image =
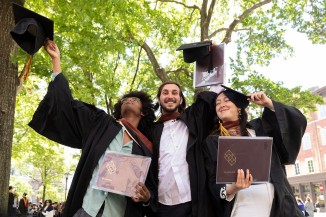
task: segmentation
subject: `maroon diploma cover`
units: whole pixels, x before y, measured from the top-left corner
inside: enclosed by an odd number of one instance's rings
[[[248,168],[253,177],[253,183],[258,183],[269,182],[272,147],[273,138],[269,137],[242,137],[224,136],[220,136],[218,140],[217,163],[216,179],[216,183],[229,183],[236,182],[237,176],[237,170],[242,168],[245,172]]]
[[[147,176],[148,170],[151,162],[151,158],[143,156],[137,155],[114,152],[111,151],[105,154],[103,161],[99,167],[99,170],[95,181],[92,187],[96,189],[128,196],[134,196],[135,192],[135,186],[140,182],[144,183]]]

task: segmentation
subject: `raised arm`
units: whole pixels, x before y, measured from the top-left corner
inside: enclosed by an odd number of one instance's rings
[[[255,127],[254,128],[271,137],[273,137],[273,142],[277,152],[282,164],[289,164],[294,163],[300,149],[302,137],[304,134],[307,125],[307,121],[305,117],[299,110],[294,107],[286,105],[282,103],[274,101],[267,97],[264,92],[260,92],[249,95],[249,101],[262,106],[265,107],[261,120],[259,119],[255,119],[248,124]]]
[[[106,116],[105,112],[93,106],[73,99],[68,82],[61,72],[60,61],[60,53],[58,48],[53,41],[48,40],[45,45],[45,48],[52,60],[53,65],[53,69],[56,75],[55,79],[49,84],[48,91],[44,98],[39,105],[29,125],[31,127],[37,132],[50,139],[61,144],[76,148],[83,148],[82,143],[88,135],[90,130],[96,121],[101,121],[105,115]]]
[[[50,41],[52,40],[47,40],[45,43],[44,47],[47,53],[48,53],[52,60],[52,68],[53,72],[60,73],[61,73],[60,55],[60,53],[59,49],[55,43],[56,42]]]
[[[197,133],[196,131],[197,138],[199,142],[203,142],[205,138],[209,135],[210,131],[213,129],[215,120],[216,120],[215,103],[217,95],[215,92],[208,91],[204,91],[204,92],[199,93],[197,97],[195,102],[189,107],[185,110],[188,114],[188,119],[193,126],[192,128],[196,129]]]

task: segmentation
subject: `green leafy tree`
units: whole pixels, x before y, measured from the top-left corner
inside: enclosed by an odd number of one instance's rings
[[[264,72],[254,71],[254,66],[267,66],[273,58],[281,56],[288,57],[293,53],[293,49],[285,42],[284,33],[287,28],[294,28],[298,31],[306,34],[313,43],[325,43],[325,8],[322,0],[299,1],[245,0],[237,1],[217,0],[117,0],[111,1],[97,0],[91,3],[85,0],[67,2],[59,0],[48,1],[38,0],[29,0],[24,6],[55,20],[55,40],[61,50],[63,69],[70,82],[74,97],[106,109],[110,114],[117,98],[127,91],[137,89],[146,91],[154,96],[158,85],[163,81],[174,80],[181,84],[190,102],[194,92],[192,85],[193,66],[182,61],[182,53],[174,51],[180,44],[209,39],[228,44],[232,40],[237,46],[237,55],[231,58],[231,66],[233,87],[246,91],[257,90],[264,90],[275,99],[292,103],[304,111],[310,110],[316,103],[320,103],[320,98],[314,96],[298,87],[288,90],[280,88],[283,83],[270,81],[263,76]],[[6,102],[1,99],[9,99],[10,104],[0,106],[11,111],[0,118],[8,117],[1,126],[9,137],[0,137],[6,148],[4,153],[10,153],[11,144],[7,142],[12,136],[12,122],[16,89],[17,71],[14,64],[1,66],[1,76],[7,78],[9,70],[11,77],[0,86],[1,103]],[[34,56],[30,79],[37,76],[48,82],[51,73],[49,57],[41,50]],[[0,35],[6,46],[6,56],[13,52],[13,45],[7,34],[14,20],[7,13],[10,9],[9,3],[5,0],[1,6],[1,17],[7,23],[6,28]],[[18,97],[29,91],[33,92],[44,91],[44,82],[26,83]],[[12,61],[21,67],[28,57],[20,51]],[[17,140],[30,130],[15,125]],[[35,107],[26,102],[27,109],[35,110]],[[8,163],[4,165],[5,174],[9,174]],[[2,191],[7,190],[7,186],[1,186]],[[294,95],[296,100],[290,100]],[[25,118],[31,118],[30,113]],[[5,62],[10,62],[8,57]]]

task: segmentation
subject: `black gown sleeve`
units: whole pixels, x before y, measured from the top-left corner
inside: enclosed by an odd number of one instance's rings
[[[39,105],[30,122],[29,126],[35,130],[35,131],[51,140],[70,147],[77,148],[83,148],[82,145],[92,126],[101,115],[105,112],[91,105],[73,99],[70,91],[68,82],[61,72],[49,85],[47,93]]]
[[[208,91],[204,91],[200,93],[199,93],[197,97],[195,102],[189,107],[186,110],[188,126],[189,129],[195,129],[196,131],[197,142],[203,142],[205,138],[209,135],[210,131],[213,129],[216,118],[215,105],[215,103],[217,95],[215,92]]]
[[[265,108],[263,113],[262,120],[263,129],[267,135],[273,137],[274,148],[276,147],[280,160],[283,165],[296,163],[295,161],[300,150],[302,138],[304,134],[307,125],[307,121],[304,115],[297,109],[293,107],[285,105],[279,102],[273,101],[275,112]]]

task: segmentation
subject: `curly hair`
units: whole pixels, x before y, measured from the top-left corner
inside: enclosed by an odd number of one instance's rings
[[[142,132],[149,128],[154,121],[155,119],[154,107],[153,102],[149,95],[146,93],[142,91],[132,91],[128,93],[123,95],[114,106],[113,116],[117,119],[119,119],[122,117],[121,114],[121,107],[122,103],[121,100],[125,98],[132,97],[136,97],[140,99],[142,104],[142,108],[141,111],[144,115],[141,119],[137,128]]]
[[[178,86],[179,90],[179,95],[182,100],[182,102],[178,107],[178,112],[182,113],[185,110],[186,106],[186,98],[185,98],[181,88],[180,84],[176,83],[178,82],[172,81],[169,81],[162,83],[158,89],[157,95],[157,99],[159,99],[162,91],[165,85],[169,84],[173,84],[177,86]],[[158,101],[155,105],[154,109],[157,110],[160,106],[159,102]]]

